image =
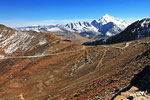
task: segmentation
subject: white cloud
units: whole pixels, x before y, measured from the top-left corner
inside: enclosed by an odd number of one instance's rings
[[[80,22],[87,21],[92,21],[92,19],[76,19],[70,20],[72,19],[67,19],[65,20],[48,20],[36,21],[32,21],[18,20],[0,20],[0,24],[3,24],[10,27],[14,27],[12,28],[17,27],[29,26],[36,25],[51,25],[60,24],[64,24],[72,22],[77,22],[82,21]]]
[[[131,24],[136,21],[143,19],[144,17],[139,18],[141,17],[137,18],[139,17],[132,17],[128,18],[120,18],[124,20],[129,24]],[[148,18],[150,17],[146,17],[144,18]]]
[[[131,24],[136,21],[140,19],[138,18],[124,18],[125,21],[129,24]]]
[[[4,24],[5,25],[13,28],[16,27],[30,26],[37,25],[50,25],[61,24],[65,24],[73,22],[77,22],[82,21],[80,22],[89,21],[87,22],[94,20],[92,19],[69,19],[59,20],[55,20],[51,19],[53,20],[47,20],[35,21],[21,20],[0,20],[0,24]],[[118,19],[123,19],[124,20],[129,24],[130,24],[140,19],[141,19],[143,18],[132,17],[130,18],[120,18]]]

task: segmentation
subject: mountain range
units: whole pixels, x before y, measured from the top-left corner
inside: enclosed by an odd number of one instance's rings
[[[115,18],[107,14],[105,15],[100,19],[98,20],[94,20],[91,22],[83,22],[71,23],[64,25],[60,24],[56,25],[40,26],[34,26],[22,27],[18,27],[14,29],[21,31],[25,31],[30,30],[39,32],[42,31],[47,31],[55,33],[73,33],[71,34],[75,33],[78,34],[83,37],[90,39],[94,39],[95,40],[103,38],[107,38],[115,35],[123,31],[128,25],[124,20],[121,20],[117,18]]]
[[[107,39],[101,39],[96,41],[83,43],[86,45],[96,45],[109,44],[118,43],[130,41],[146,37],[150,36],[150,18],[145,18],[141,20],[139,20],[137,21],[128,26],[125,30],[118,34],[115,34],[117,35],[111,37]]]

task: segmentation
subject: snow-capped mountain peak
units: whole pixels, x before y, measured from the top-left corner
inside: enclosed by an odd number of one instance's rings
[[[102,25],[108,24],[108,23],[112,22],[118,26],[122,26],[120,27],[121,29],[123,25],[125,27],[129,26],[128,25],[125,21],[118,18],[114,18],[114,17],[107,14],[105,14],[102,18],[98,20]]]
[[[110,22],[114,20],[115,20],[115,18],[107,14],[106,14],[100,19],[99,20],[99,21],[103,21]]]

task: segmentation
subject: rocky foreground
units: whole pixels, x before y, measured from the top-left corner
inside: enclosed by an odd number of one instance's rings
[[[113,99],[115,100],[150,100],[150,93],[149,95],[148,91],[142,91],[138,89],[139,88],[132,86],[134,87],[130,87],[132,88],[128,91],[126,92],[121,92],[121,95],[118,96]]]

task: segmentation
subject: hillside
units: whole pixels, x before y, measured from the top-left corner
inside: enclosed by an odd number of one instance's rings
[[[150,36],[150,18],[144,18],[146,19],[139,20],[130,25],[122,32],[121,33],[109,38],[107,41],[107,43],[117,43],[126,41],[130,41],[146,37]]]
[[[140,73],[145,67],[150,66],[150,39],[149,37],[129,42],[108,45],[96,46],[84,46],[73,43],[69,41],[63,41],[58,39],[54,36],[49,33],[47,34],[45,33],[41,36],[46,36],[46,38],[40,38],[36,37],[36,41],[43,39],[47,39],[48,43],[43,46],[35,47],[40,42],[30,42],[33,43],[34,50],[29,49],[25,52],[19,51],[20,53],[15,54],[16,51],[10,55],[5,52],[5,48],[1,48],[4,56],[0,58],[0,99],[3,100],[71,100],[69,99],[78,100],[86,100],[88,99],[93,100],[97,99],[104,100],[110,100],[123,89],[128,87],[135,76],[133,75]],[[11,31],[6,32],[13,35],[7,36],[6,40],[10,40],[10,38],[15,41],[16,37],[15,33],[17,32],[18,39],[20,40],[23,33],[6,27],[2,26],[1,30],[6,29]],[[35,35],[44,33],[41,33],[36,32],[31,33]],[[13,42],[9,42],[8,48],[11,44],[15,44]],[[20,44],[20,49],[23,44]],[[5,39],[3,35],[2,39]],[[4,40],[0,42],[2,44]]]
[[[57,37],[62,40],[69,40],[73,42],[78,44],[82,44],[86,42],[93,41],[95,41],[93,39],[89,39],[81,36],[78,34],[74,33],[70,32],[72,33],[68,32],[64,33],[61,32],[57,33],[52,33],[51,31],[51,34],[55,35]]]

